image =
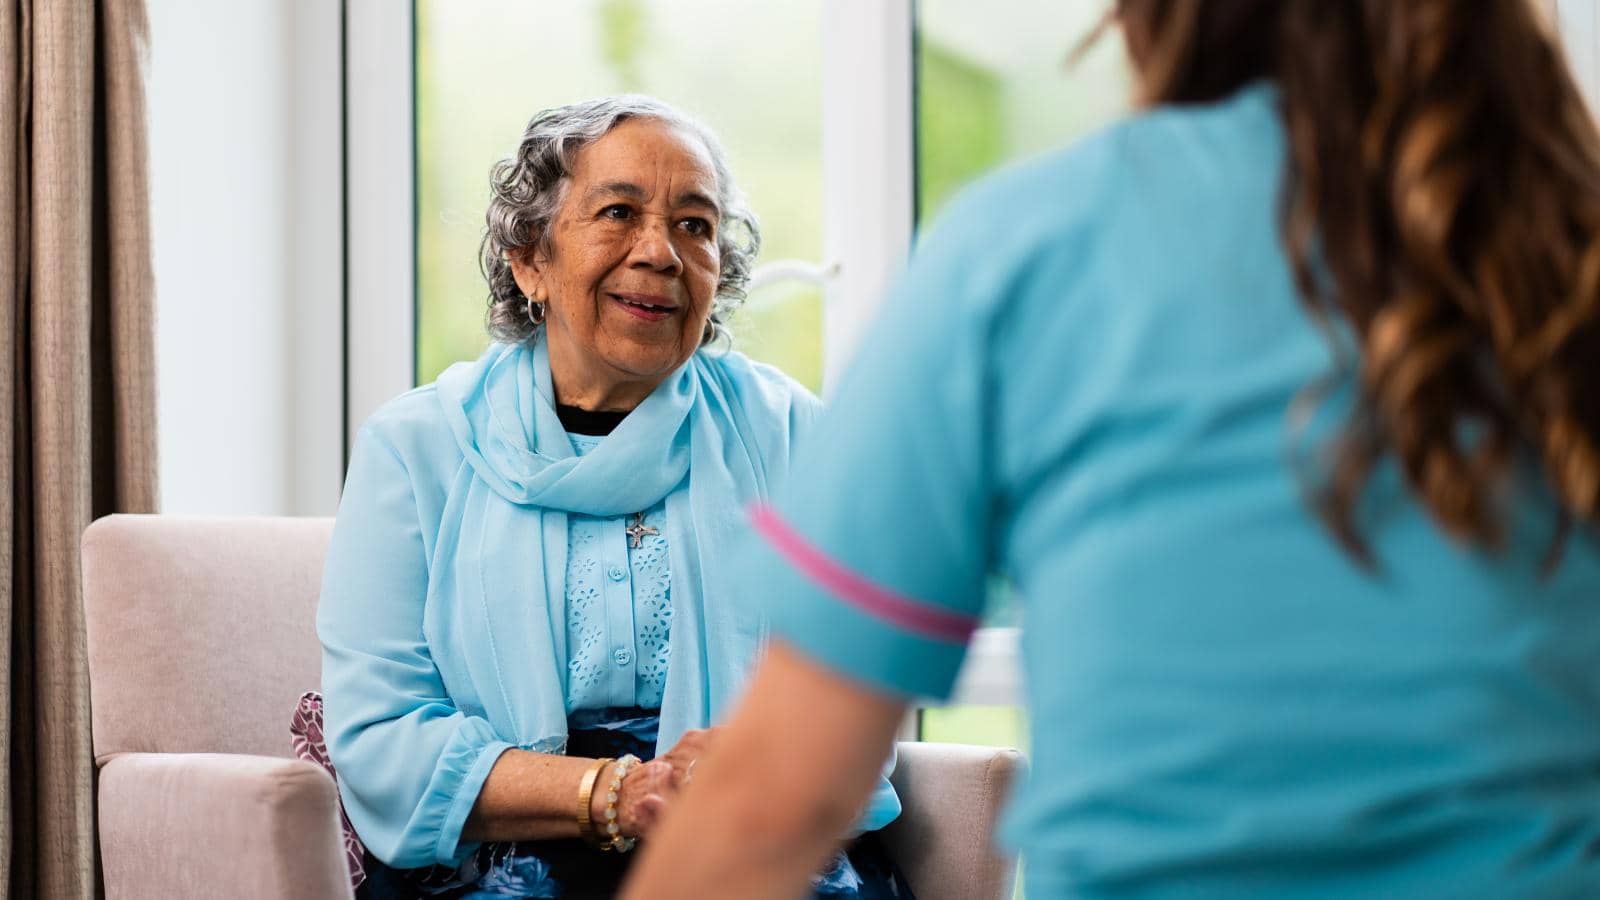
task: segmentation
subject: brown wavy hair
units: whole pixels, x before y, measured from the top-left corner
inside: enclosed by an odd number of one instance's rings
[[[1341,356],[1359,386],[1357,402],[1314,487],[1317,507],[1340,543],[1365,564],[1373,560],[1355,522],[1359,498],[1376,465],[1392,452],[1410,487],[1444,531],[1475,546],[1496,547],[1503,543],[1501,507],[1516,459],[1535,455],[1562,514],[1547,564],[1554,566],[1570,524],[1600,522],[1600,132],[1570,74],[1552,29],[1529,0],[1118,0],[1114,11],[1137,69],[1144,103],[1177,104],[1217,101],[1253,80],[1270,79],[1278,85],[1289,155],[1281,209],[1282,233],[1301,297],[1334,336],[1347,333],[1358,345]]]

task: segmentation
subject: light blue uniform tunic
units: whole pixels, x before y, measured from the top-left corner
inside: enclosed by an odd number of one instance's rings
[[[774,633],[831,667],[893,693],[942,697],[949,692],[992,573],[1004,573],[1022,597],[1024,664],[1033,737],[1031,778],[1013,796],[1004,834],[1026,855],[1028,897],[1600,897],[1600,549],[1593,531],[1576,530],[1553,577],[1538,574],[1555,526],[1555,509],[1534,478],[1521,483],[1504,554],[1470,552],[1444,538],[1386,465],[1367,489],[1359,519],[1379,564],[1364,572],[1338,547],[1307,506],[1297,465],[1328,438],[1350,393],[1335,394],[1303,430],[1290,414],[1295,397],[1334,369],[1329,343],[1308,318],[1293,288],[1276,221],[1285,149],[1272,88],[1258,85],[1216,105],[1158,109],[1126,121],[1077,146],[995,176],[957,201],[922,246],[773,505],[753,518],[760,533],[745,569],[771,603]]]

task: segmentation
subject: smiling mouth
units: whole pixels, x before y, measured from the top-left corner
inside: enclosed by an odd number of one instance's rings
[[[617,301],[624,310],[634,316],[651,321],[660,321],[669,317],[677,311],[678,307],[671,305],[652,303],[644,299],[620,294],[609,294],[611,298]]]

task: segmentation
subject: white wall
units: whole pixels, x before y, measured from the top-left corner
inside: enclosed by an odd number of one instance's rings
[[[1599,108],[1596,102],[1600,97],[1600,11],[1596,7],[1595,0],[1547,0],[1547,4],[1556,14],[1555,21],[1563,36],[1570,65],[1589,101],[1591,109]]]
[[[162,511],[181,514],[302,514],[331,512],[337,495],[339,404],[340,233],[338,4],[305,0],[231,0],[227,3],[150,0],[151,58],[148,85],[152,220],[157,294]]]

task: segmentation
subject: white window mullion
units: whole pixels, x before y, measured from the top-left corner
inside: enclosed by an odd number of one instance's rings
[[[824,252],[830,268],[824,315],[824,386],[832,385],[874,317],[893,278],[903,268],[911,248],[915,210],[913,0],[823,0],[823,116]],[[985,629],[975,635],[951,702],[981,705],[1016,705],[1022,702],[1018,629]]]
[[[824,386],[834,381],[873,316],[892,275],[902,267],[911,246],[914,206],[911,0],[823,0],[822,153],[825,258],[836,270],[824,298]]]
[[[415,231],[414,198],[413,3],[390,0],[346,0],[346,132],[347,370],[346,433],[350,442],[363,421],[384,402],[415,385]]]
[[[284,512],[294,515],[331,515],[336,509],[344,473],[344,381],[343,298],[344,294],[342,156],[343,108],[339,92],[329,87],[339,83],[343,54],[339,5],[313,0],[294,0],[291,10],[294,62],[288,74],[290,95],[289,194],[291,232],[288,245],[290,278],[288,342],[284,367],[290,382],[287,452],[289,498]]]

